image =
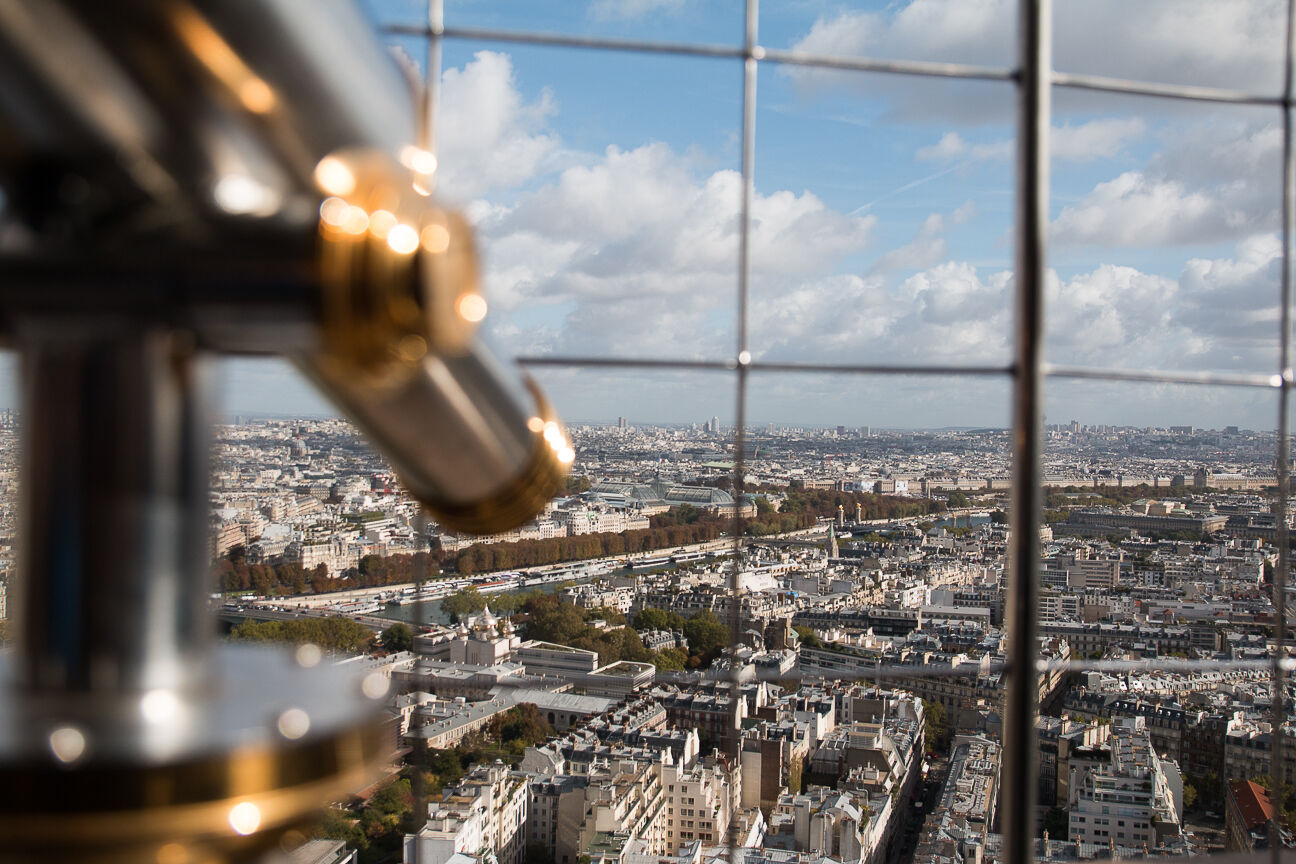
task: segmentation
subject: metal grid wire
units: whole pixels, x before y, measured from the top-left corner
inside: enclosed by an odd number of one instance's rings
[[[582,36],[548,32],[446,27],[442,0],[429,0],[426,25],[387,24],[386,34],[426,39],[426,91],[420,143],[436,151],[435,123],[442,39],[455,39],[569,49],[729,59],[742,62],[740,241],[736,266],[736,341],[732,358],[715,361],[663,357],[527,356],[515,358],[524,367],[617,368],[731,373],[734,381],[733,484],[735,501],[743,492],[747,400],[751,374],[827,373],[872,376],[1005,376],[1013,380],[1013,487],[1006,605],[1007,661],[992,668],[1006,679],[1001,777],[1002,849],[1005,864],[1028,864],[1034,859],[1034,797],[1038,755],[1035,725],[1038,674],[1049,671],[1184,672],[1229,669],[1268,671],[1272,679],[1274,731],[1287,720],[1286,680],[1295,665],[1287,656],[1286,592],[1288,572],[1289,408],[1293,379],[1291,366],[1293,185],[1293,40],[1296,0],[1287,3],[1283,91],[1279,94],[1148,82],[1060,72],[1051,68],[1052,0],[1019,0],[1018,66],[1007,68],[936,62],[837,56],[765,48],[758,43],[759,0],[745,0],[743,44],[698,44]],[[1018,91],[1016,188],[1015,361],[1008,366],[770,363],[752,359],[748,341],[751,263],[750,242],[755,166],[756,73],[761,62],[859,73],[1012,82]],[[1279,562],[1274,575],[1275,651],[1268,661],[1044,661],[1039,657],[1036,620],[1040,557],[1042,394],[1046,378],[1274,389],[1278,408],[1276,525]],[[1157,98],[1277,108],[1282,118],[1282,227],[1278,369],[1268,375],[1061,366],[1044,363],[1042,352],[1049,185],[1048,148],[1052,87]],[[730,674],[734,732],[740,730],[738,685],[743,681],[856,679],[859,671],[741,675],[736,669]],[[736,506],[731,533],[735,552],[730,573],[731,596],[738,596],[744,522]],[[957,674],[949,670],[880,666],[866,672],[873,679]],[[730,623],[732,645],[739,644],[739,604],[734,602]],[[1271,777],[1280,779],[1283,747],[1273,745]],[[741,742],[734,733],[729,757],[740,762]],[[1271,862],[1279,864],[1281,843],[1271,843]],[[731,849],[731,861],[743,860],[738,848]]]

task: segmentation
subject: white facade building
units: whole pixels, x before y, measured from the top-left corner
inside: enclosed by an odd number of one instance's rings
[[[1180,774],[1174,763],[1162,760],[1155,753],[1143,717],[1114,719],[1110,743],[1111,763],[1088,771],[1072,769],[1069,832],[1071,841],[1109,845],[1156,848],[1166,840],[1179,838],[1182,794],[1175,789]]]

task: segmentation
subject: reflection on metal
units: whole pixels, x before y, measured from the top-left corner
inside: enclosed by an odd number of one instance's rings
[[[1293,76],[1296,62],[1296,0],[1288,0],[1286,12],[1286,38],[1284,48],[1284,96],[1282,104],[1282,270],[1280,282],[1280,341],[1278,383],[1281,387],[1278,402],[1278,435],[1276,461],[1277,495],[1273,510],[1277,530],[1275,539],[1278,549],[1277,566],[1274,573],[1272,602],[1275,608],[1275,645],[1272,674],[1272,721],[1274,730],[1281,730],[1290,718],[1287,677],[1292,667],[1292,659],[1288,654],[1287,590],[1290,571],[1290,541],[1288,521],[1290,486],[1290,409],[1292,314],[1292,233],[1296,216],[1296,167],[1294,163],[1292,119]],[[1270,777],[1285,777],[1283,748],[1273,747]],[[1271,837],[1280,837],[1282,829],[1279,808],[1275,806],[1269,829]],[[1271,863],[1279,864],[1284,844],[1276,842],[1271,844]]]
[[[429,200],[437,159],[416,134],[414,98],[391,57],[349,0],[254,0],[0,1],[0,180],[4,203],[0,269],[0,337],[22,353],[24,439],[21,574],[15,593],[19,648],[0,670],[0,860],[205,861],[260,853],[333,796],[363,783],[389,746],[376,719],[388,680],[341,670],[308,645],[288,656],[272,650],[215,646],[206,608],[208,429],[204,352],[279,353],[295,360],[381,447],[414,492],[449,526],[468,531],[498,531],[531,518],[561,485],[575,451],[536,387],[499,369],[474,335],[488,308],[478,286],[476,255],[466,222]]]
[[[733,369],[737,368],[732,482],[735,503],[742,498],[745,480],[745,432],[747,413],[747,365],[750,360],[748,335],[751,265],[752,204],[754,192],[757,59],[755,54],[758,35],[758,0],[747,0],[745,7],[742,114],[741,119],[742,138],[740,220],[737,312],[737,339]],[[735,664],[730,674],[730,730],[727,755],[731,765],[740,765],[742,760],[741,730],[743,713],[740,686],[747,677],[743,668]],[[734,506],[731,530],[733,554],[729,576],[730,596],[737,597],[741,590],[742,572],[742,542],[746,524],[740,507]],[[725,828],[730,837],[738,836],[741,792],[737,784],[730,784],[730,824]],[[741,632],[740,603],[730,603],[729,642],[731,649],[739,645]],[[730,852],[731,861],[737,855],[735,845]]]
[[[1038,766],[1036,719],[1038,712],[1037,662],[1039,658],[1037,631],[1040,547],[1038,527],[1042,505],[1040,464],[1043,417],[1043,337],[1048,213],[1051,44],[1051,0],[1019,0],[1018,13],[1020,73],[1018,81],[1016,212],[1016,349],[1013,400],[1013,486],[1009,511],[1011,534],[1008,551],[1005,611],[1009,668],[1005,688],[1000,812],[1003,818],[1003,861],[1007,864],[1029,864],[1034,855],[1034,799]]]

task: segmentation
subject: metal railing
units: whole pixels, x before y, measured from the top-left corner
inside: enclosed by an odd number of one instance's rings
[[[736,338],[731,357],[717,360],[691,360],[668,356],[621,357],[557,355],[516,357],[522,366],[722,372],[734,375],[735,401],[733,489],[736,501],[743,491],[748,392],[753,374],[833,374],[871,376],[1004,376],[1013,380],[1013,486],[1006,617],[1010,648],[1001,670],[1007,680],[999,812],[1004,814],[1003,851],[1005,864],[1029,864],[1034,858],[1034,794],[1039,754],[1035,724],[1038,673],[1057,667],[1039,658],[1036,625],[1040,561],[1042,396],[1046,379],[1274,389],[1278,408],[1276,521],[1278,554],[1273,590],[1276,624],[1274,657],[1260,664],[1272,673],[1274,727],[1288,719],[1285,681],[1293,665],[1287,658],[1286,587],[1288,570],[1289,406],[1294,377],[1291,369],[1293,184],[1292,105],[1294,0],[1287,3],[1283,90],[1277,94],[1121,79],[1055,71],[1051,63],[1051,0],[1019,0],[1018,65],[1008,68],[937,62],[831,55],[765,48],[758,41],[759,0],[746,0],[742,44],[694,44],[529,31],[445,26],[442,0],[429,0],[426,25],[390,24],[383,28],[389,35],[427,39],[425,145],[435,148],[435,117],[442,40],[448,39],[582,50],[726,59],[742,63],[740,240],[735,269]],[[751,272],[750,240],[755,168],[756,74],[761,63],[824,69],[850,73],[1011,82],[1018,89],[1016,211],[1016,353],[1012,365],[942,365],[774,363],[753,359],[748,339]],[[1282,213],[1279,364],[1271,375],[1059,366],[1043,361],[1044,299],[1049,194],[1048,147],[1052,88],[1278,109],[1282,118]],[[1254,668],[1254,662],[1067,661],[1066,670],[1132,671]],[[740,552],[744,525],[736,506],[732,532],[736,552]],[[739,555],[734,556],[729,589],[736,595],[739,587]],[[1282,748],[1274,746],[1271,776],[1281,778]],[[730,623],[733,645],[738,643],[737,602]],[[824,681],[838,676],[826,671],[805,676]],[[1270,858],[1279,864],[1281,843],[1273,843]],[[947,673],[904,669],[904,675]],[[869,674],[885,680],[888,671],[880,668]],[[803,676],[771,673],[781,681]],[[732,759],[741,758],[736,734]]]

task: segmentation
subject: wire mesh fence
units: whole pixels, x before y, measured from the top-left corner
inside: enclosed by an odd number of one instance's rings
[[[733,346],[725,359],[699,360],[673,356],[593,356],[561,354],[516,357],[527,368],[663,370],[733,376],[732,478],[735,501],[743,494],[749,395],[755,376],[830,374],[868,376],[999,377],[1012,382],[1013,487],[1006,610],[1007,660],[984,671],[1003,677],[1005,698],[1001,805],[1005,829],[1001,853],[1007,864],[1024,864],[1034,859],[1034,798],[1036,763],[1036,675],[1059,671],[1176,672],[1250,670],[1271,675],[1274,729],[1280,729],[1288,718],[1287,679],[1293,665],[1287,654],[1286,590],[1288,573],[1289,409],[1291,386],[1291,234],[1293,222],[1292,69],[1293,2],[1287,3],[1283,89],[1276,93],[1133,80],[1056,71],[1051,64],[1051,0],[1021,0],[1018,12],[1018,61],[1011,67],[823,54],[767,48],[759,40],[759,0],[745,0],[740,40],[733,43],[694,43],[613,38],[531,30],[460,27],[447,23],[441,0],[429,0],[426,22],[385,24],[389,36],[426,40],[424,145],[436,149],[435,119],[444,39],[582,51],[710,58],[742,65],[741,112],[734,120],[740,143],[739,243],[733,273]],[[756,126],[758,68],[763,65],[811,68],[851,74],[1010,82],[1017,90],[1014,362],[1002,365],[768,362],[754,356],[750,338],[752,259],[752,205],[757,167]],[[1275,508],[1278,556],[1273,589],[1275,618],[1274,649],[1270,661],[1162,661],[1046,660],[1038,656],[1036,613],[1038,605],[1042,400],[1047,379],[1272,389],[1277,413],[1277,494]],[[1233,373],[1046,364],[1042,354],[1044,289],[1048,226],[1050,98],[1054,88],[1189,102],[1259,106],[1280,113],[1282,135],[1280,312],[1277,323],[1278,365],[1271,372]],[[786,672],[731,669],[726,675],[734,692],[747,681],[889,680],[964,674],[950,669],[859,664],[851,668]],[[740,508],[735,507],[731,532],[734,550],[728,587],[733,597],[739,593],[744,522]],[[740,644],[739,603],[730,603],[731,647]],[[1281,777],[1282,748],[1273,747],[1273,778]],[[732,735],[730,759],[740,762],[738,735]],[[733,698],[733,729],[740,728],[739,698]],[[1270,855],[1278,863],[1281,844],[1273,843]],[[742,860],[741,850],[733,848],[730,860]]]

